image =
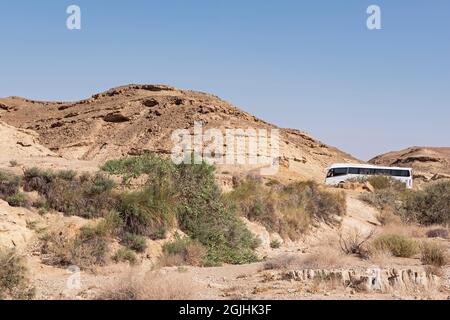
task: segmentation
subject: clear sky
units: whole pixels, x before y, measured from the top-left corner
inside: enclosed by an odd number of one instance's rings
[[[365,160],[380,153],[416,145],[450,146],[450,0],[444,0],[307,0],[150,0],[146,1],[66,0],[15,0],[0,2],[0,97],[15,95],[47,100],[77,100],[111,87],[131,83],[165,83],[184,89],[190,89],[214,93],[243,109],[279,126],[302,129],[325,142]],[[82,12],[82,30],[70,32],[66,27],[66,8],[72,4],[80,5]],[[382,30],[369,31],[366,26],[366,8],[372,4],[380,5],[382,15]]]

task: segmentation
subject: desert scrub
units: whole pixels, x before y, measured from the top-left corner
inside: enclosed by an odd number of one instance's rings
[[[122,177],[125,184],[131,179],[140,177],[141,175],[145,175],[149,176],[149,180],[169,180],[175,170],[174,164],[170,161],[154,154],[145,154],[137,157],[131,157],[120,159],[107,161],[101,168],[102,170],[111,174],[123,176]]]
[[[177,214],[180,229],[193,239],[199,242],[208,249],[206,265],[217,265],[221,263],[241,264],[256,261],[254,250],[259,244],[259,240],[247,229],[234,210],[224,205],[219,188],[216,183],[214,174],[215,168],[203,162],[199,164],[181,164],[177,166],[176,175],[177,197],[179,201],[177,205]]]
[[[220,190],[216,183],[214,173],[215,168],[205,163],[176,165],[169,159],[150,154],[141,156],[109,161],[102,166],[102,170],[111,174],[122,176],[126,185],[131,178],[147,177],[147,181],[142,189],[124,193],[120,198],[118,210],[124,223],[124,231],[131,233],[156,239],[165,238],[166,231],[177,224],[190,238],[202,244],[207,250],[206,260],[208,264],[215,265],[223,263],[244,263],[257,260],[254,251],[259,241],[250,233],[238,216],[235,211],[225,206],[220,196]]]
[[[450,181],[441,181],[443,182],[438,182],[428,185],[424,190],[412,192],[406,197],[403,206],[404,216],[409,220],[415,221],[425,225],[431,225],[435,224],[448,225],[450,224]]]
[[[238,185],[235,190],[223,196],[224,200],[230,207],[234,207],[238,213],[252,221],[258,222],[265,226],[269,231],[278,233],[284,238],[295,240],[307,231],[314,222],[322,221],[331,224],[336,223],[335,217],[344,215],[346,208],[345,196],[341,193],[332,193],[321,190],[317,184],[311,181],[294,183],[287,186],[279,184],[274,184],[269,186],[265,185],[257,179],[251,178],[247,178]]]
[[[404,236],[400,235],[390,234],[382,235],[375,239],[372,243],[372,249],[382,251],[390,252],[393,256],[398,257],[410,258],[411,257],[418,253],[418,246],[416,242]]]
[[[112,258],[115,262],[128,262],[131,264],[136,264],[137,262],[137,258],[135,252],[127,248],[120,248],[114,255]]]
[[[160,264],[163,266],[178,266],[183,265],[200,266],[204,265],[206,256],[206,249],[198,242],[192,240],[186,237],[184,238],[177,237],[174,241],[167,243],[163,246],[163,255],[160,260]]]
[[[270,247],[273,249],[277,249],[281,247],[281,242],[278,240],[272,240],[270,243]]]
[[[446,225],[450,224],[450,181],[440,181],[426,186],[424,190],[404,190],[391,186],[385,189],[381,189],[377,190],[373,193],[361,194],[360,199],[381,210],[390,209],[406,223],[415,222],[425,225],[431,225],[435,224]]]
[[[67,215],[75,215],[87,218],[95,218],[102,217],[117,206],[118,198],[117,193],[113,190],[115,185],[113,181],[102,174],[97,174],[92,176],[85,174],[79,177],[72,171],[62,171],[54,172],[49,170],[45,171],[35,168],[25,170],[24,179],[24,189],[27,191],[38,191],[44,199],[47,207],[63,213]]]
[[[145,237],[130,233],[126,232],[122,235],[121,239],[122,238],[121,244],[134,251],[141,253],[145,251],[147,247],[146,239]]]
[[[0,198],[4,200],[8,197],[14,195],[18,193],[21,185],[21,178],[18,176],[8,173],[9,172],[0,171]]]
[[[446,252],[446,248],[436,243],[432,242],[423,242],[421,245],[421,262],[425,265],[429,265],[440,268],[447,265],[448,259]]]
[[[43,263],[50,265],[66,267],[72,265],[76,265],[83,269],[88,269],[93,266],[106,264],[108,255],[109,244],[111,240],[117,233],[120,228],[120,222],[117,213],[111,211],[107,217],[96,224],[87,225],[81,228],[74,237],[67,236],[65,232],[53,232],[45,234],[40,239],[42,243],[41,250]]]
[[[402,182],[400,181],[386,176],[379,175],[375,176],[371,176],[367,178],[367,182],[368,182],[373,186],[375,190],[381,190],[388,189],[398,191],[402,191],[406,190],[406,185]]]
[[[15,250],[0,249],[0,300],[5,299],[17,299],[21,300],[33,298],[35,293],[34,288],[30,286],[27,276],[27,269],[23,260],[23,258],[16,254]]]
[[[20,192],[17,193],[10,196],[6,197],[5,201],[12,207],[20,207],[29,208],[32,206],[32,202],[28,196],[24,193]]]
[[[119,210],[121,217],[124,222],[124,228],[129,233],[149,237],[154,240],[165,238],[165,231],[175,225],[176,219],[176,209],[172,199],[171,192],[154,186],[149,186],[142,190],[124,193],[121,197],[120,201]]]

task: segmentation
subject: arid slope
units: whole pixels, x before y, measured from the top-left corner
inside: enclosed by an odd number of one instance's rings
[[[413,147],[399,151],[391,152],[377,156],[368,162],[378,165],[383,165],[407,167],[412,167],[415,171],[415,176],[420,177],[426,180],[434,180],[442,178],[450,178],[450,147],[443,147],[439,148],[433,147]]]
[[[255,117],[212,95],[199,92],[180,90],[164,85],[126,85],[95,95],[88,99],[76,102],[44,102],[15,97],[0,99],[0,120],[16,127],[32,130],[39,134],[39,142],[54,152],[68,159],[104,161],[108,159],[150,151],[162,154],[169,154],[173,148],[171,136],[175,129],[187,129],[193,132],[194,121],[202,121],[205,129],[216,128],[221,130],[238,128],[271,129],[276,127]],[[284,175],[319,180],[324,178],[324,169],[333,162],[352,162],[356,161],[353,157],[335,148],[325,145],[301,131],[290,129],[280,129],[280,161]]]

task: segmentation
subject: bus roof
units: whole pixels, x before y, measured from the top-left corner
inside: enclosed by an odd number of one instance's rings
[[[341,163],[337,163],[339,164],[334,164],[329,167],[328,169],[342,168],[355,168],[374,169],[384,169],[403,170],[407,170],[412,171],[412,168],[400,167],[399,167],[377,166],[368,164],[359,164]]]

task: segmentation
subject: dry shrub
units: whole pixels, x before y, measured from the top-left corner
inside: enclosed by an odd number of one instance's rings
[[[135,253],[133,250],[126,248],[120,248],[114,255],[112,258],[115,262],[128,262],[131,264],[136,264],[137,262],[137,258]]]
[[[97,298],[99,300],[190,300],[195,298],[195,285],[185,277],[179,276],[180,275],[166,276],[151,273],[141,278],[132,276],[131,274],[123,277],[108,287],[103,290]]]
[[[332,247],[322,247],[317,252],[307,255],[302,261],[302,268],[312,269],[333,268],[341,267],[345,265],[347,261],[345,256],[337,249]]]
[[[346,257],[341,254],[338,250],[332,247],[321,247],[316,252],[302,256],[296,255],[281,255],[267,261],[264,265],[264,270],[277,270],[300,269],[311,269],[334,268],[340,267],[346,265]]]
[[[396,234],[385,234],[387,235],[382,235],[377,238],[372,242],[372,246],[375,250],[384,251],[390,252],[393,256],[400,257],[409,258],[418,253],[418,246],[416,242],[404,236]]]
[[[29,285],[29,281],[27,277],[27,270],[23,258],[17,254],[14,250],[6,250],[0,249],[0,300],[5,299],[14,299],[25,300],[32,299],[35,294],[34,288]]]
[[[426,265],[430,265],[439,268],[445,266],[448,262],[448,258],[446,252],[446,248],[439,244],[432,242],[423,242],[421,246],[421,262]]]
[[[83,226],[75,236],[70,236],[62,232],[52,232],[45,235],[41,238],[42,243],[41,252],[43,256],[43,262],[50,265],[62,266],[75,265],[85,269],[98,265],[105,265],[107,262],[107,256],[109,248],[109,243],[114,233],[116,226],[116,215],[111,213],[107,218],[94,225]]]
[[[297,268],[302,265],[302,261],[300,257],[295,255],[281,255],[274,258],[268,260],[264,265],[264,269],[267,270],[282,270],[293,269]]]
[[[344,236],[341,232],[339,242],[342,252],[348,255],[356,255],[362,258],[368,258],[368,251],[367,245],[368,241],[372,238],[374,234],[374,229],[368,235],[362,235],[360,231],[355,229],[349,232]]]
[[[428,275],[432,275],[440,277],[444,276],[444,271],[441,267],[437,267],[432,265],[428,265],[424,267],[427,274]]]
[[[368,254],[368,261],[375,265],[379,266],[381,267],[390,265],[392,257],[393,257],[392,253],[388,251],[384,250],[378,250],[374,248],[370,248]]]
[[[166,266],[179,266],[184,265],[199,266],[203,266],[207,252],[204,246],[197,242],[190,239],[186,237],[187,238],[178,238],[171,242],[167,243],[163,246],[163,256],[160,258],[159,265],[163,267]]]
[[[433,228],[435,229],[430,229],[426,234],[428,238],[440,238],[447,239],[449,238],[449,234],[448,229],[444,228]]]
[[[14,175],[10,173],[2,171],[0,171],[0,197],[1,199],[5,199],[7,197],[17,194],[19,191],[21,181],[20,177]]]
[[[321,189],[317,183],[310,181],[293,183],[286,186],[278,184],[272,184],[264,185],[259,179],[247,177],[245,181],[240,181],[234,191],[224,195],[224,201],[231,206],[236,208],[239,213],[247,218],[251,221],[259,222],[271,232],[276,232],[286,239],[297,240],[309,229],[314,222],[324,222],[328,224],[337,224],[336,217],[344,215],[346,210],[346,203],[345,196],[342,192],[334,193]]]

